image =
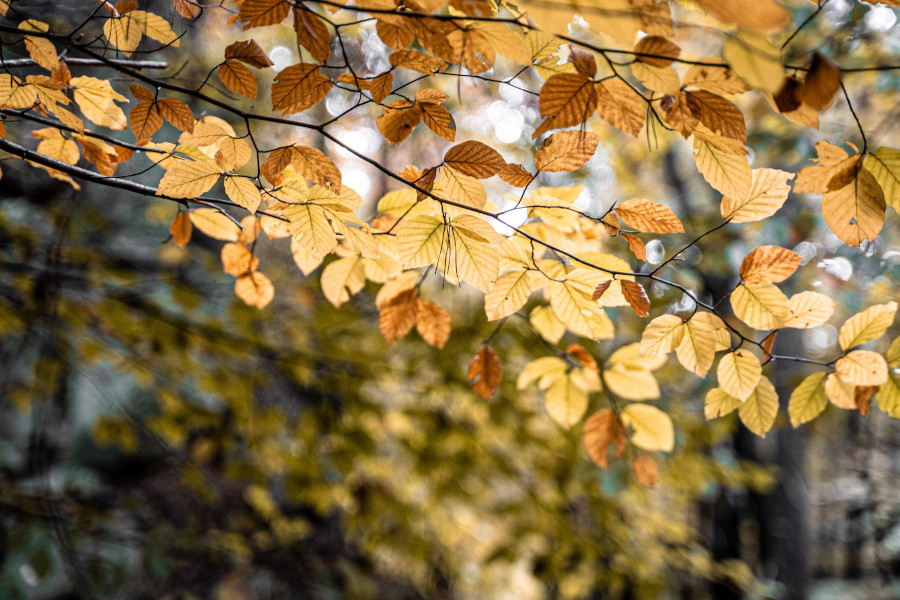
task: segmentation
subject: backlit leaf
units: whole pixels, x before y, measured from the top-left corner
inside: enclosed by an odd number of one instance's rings
[[[443,348],[449,338],[451,331],[451,319],[449,314],[445,310],[435,303],[429,300],[419,299],[418,304],[418,311],[416,321],[416,328],[422,338],[429,344],[438,348]]]
[[[734,223],[757,221],[770,216],[779,210],[786,200],[791,189],[786,183],[793,178],[794,174],[774,169],[763,168],[752,170],[750,187],[744,195],[731,197],[727,195],[722,199],[721,208],[722,217]]]
[[[599,466],[605,469],[609,467],[608,457],[609,445],[614,444],[614,458],[618,458],[622,455],[628,440],[626,427],[617,413],[611,410],[605,409],[591,415],[586,422],[583,431],[583,442],[590,458]]]
[[[723,57],[732,69],[749,87],[772,93],[778,92],[781,87],[784,76],[784,70],[782,64],[782,54],[780,48],[773,43],[769,37],[758,32],[746,30],[739,30],[726,40],[723,49]],[[747,14],[751,14],[755,11],[743,11]]]
[[[563,172],[569,172],[581,168],[593,155],[599,142],[599,135],[590,132],[572,131],[566,131],[551,135],[544,143],[535,156],[535,165],[538,171]]]
[[[247,304],[261,309],[268,305],[274,297],[274,288],[268,277],[262,273],[258,272],[252,272],[238,278],[235,283],[235,292],[237,296]]]
[[[806,291],[791,296],[789,303],[790,313],[783,323],[784,327],[804,329],[816,327],[824,324],[829,320],[835,309],[836,303],[827,296],[818,292]]]
[[[483,399],[488,399],[495,393],[502,380],[502,373],[501,364],[496,354],[490,346],[485,345],[473,356],[468,368],[467,377],[475,393]]]
[[[738,409],[738,414],[741,421],[747,428],[760,437],[764,437],[774,424],[779,405],[777,392],[768,378],[762,376],[754,390]]]
[[[762,374],[762,367],[760,361],[751,352],[744,350],[736,350],[724,355],[718,365],[717,374],[719,385],[729,395],[741,401],[746,400],[756,387]]]
[[[685,333],[683,320],[675,315],[662,315],[652,320],[646,327],[643,333],[640,344],[640,355],[645,356],[654,356],[668,353],[679,346]]]
[[[874,352],[863,350],[856,350],[848,353],[835,363],[835,372],[843,381],[862,386],[876,386],[886,384],[888,377],[888,366],[883,356]]]
[[[865,310],[851,317],[841,326],[838,339],[842,349],[846,350],[882,336],[893,323],[898,306],[896,302],[891,301],[885,304],[871,306]]]
[[[825,390],[826,373],[817,373],[807,377],[795,388],[790,397],[788,408],[791,424],[795,428],[816,418],[826,407],[828,402]]]
[[[633,430],[631,436],[631,442],[636,446],[645,450],[670,452],[674,447],[674,427],[671,419],[668,414],[657,408],[648,404],[636,403],[625,407],[622,412],[622,419],[625,425]]]
[[[735,315],[749,326],[758,329],[776,329],[782,327],[784,320],[790,315],[790,307],[788,299],[774,284],[741,284],[731,293],[731,304]]]
[[[798,254],[778,246],[760,246],[747,255],[742,262],[740,269],[741,278],[746,283],[779,283],[791,276],[800,264],[801,258]]]
[[[635,198],[623,202],[615,207],[616,214],[630,225],[639,231],[653,233],[679,233],[684,232],[683,225],[676,215],[665,205],[657,204],[643,198]]]

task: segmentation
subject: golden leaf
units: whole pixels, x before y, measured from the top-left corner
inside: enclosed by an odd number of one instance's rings
[[[644,98],[625,82],[617,79],[610,79],[595,83],[594,87],[597,98],[597,112],[602,119],[611,125],[635,137],[639,135],[644,126],[647,112],[647,104]]]
[[[535,270],[518,269],[499,276],[492,287],[490,292],[485,295],[485,311],[490,322],[507,316],[522,308],[528,300],[531,293],[542,283],[542,279]]]
[[[749,87],[772,93],[779,92],[784,78],[784,72],[781,49],[777,46],[766,36],[758,32],[740,29],[727,39],[723,47],[723,58],[727,61],[731,68]],[[749,14],[754,11],[743,11]]]
[[[442,188],[448,199],[465,206],[480,209],[484,207],[487,200],[487,194],[481,182],[474,178],[459,172],[447,166],[441,166],[440,171],[440,179]]]
[[[810,67],[798,92],[799,99],[805,104],[810,106],[818,111],[824,110],[831,102],[841,85],[841,71],[830,59],[818,52],[814,52]]]
[[[540,390],[545,390],[557,379],[565,375],[569,367],[567,363],[558,357],[543,357],[532,361],[527,364],[520,373],[516,384],[517,390],[523,390],[536,381]]]
[[[794,178],[794,174],[775,169],[763,168],[761,169],[752,169],[750,186],[745,194],[733,197],[726,196],[722,198],[721,209],[722,217],[734,223],[757,221],[771,216],[781,208],[789,195],[790,187],[786,182]]]
[[[740,27],[764,31],[781,28],[790,22],[790,14],[774,0],[755,0],[751,8],[741,0],[696,0],[701,8],[711,14],[724,23]]]
[[[817,327],[827,322],[833,313],[836,303],[827,296],[817,292],[807,291],[793,295],[789,300],[790,314],[784,321],[783,326],[802,329]]]
[[[274,288],[267,276],[259,272],[252,272],[238,278],[235,283],[235,292],[237,296],[247,304],[261,309],[268,305],[274,297]]]
[[[323,295],[333,306],[338,307],[350,300],[351,296],[362,290],[366,282],[364,260],[356,256],[340,258],[331,262],[323,269],[320,281]]]
[[[621,282],[622,292],[626,300],[638,316],[645,317],[649,316],[650,302],[645,290],[641,284],[633,281],[623,279]]]
[[[675,214],[665,205],[657,204],[643,198],[636,198],[625,201],[615,207],[615,213],[633,227],[639,231],[651,233],[684,233],[683,225]]]
[[[256,212],[261,200],[260,192],[250,179],[243,177],[226,177],[224,185],[227,196],[234,202],[252,213]]]
[[[740,94],[748,89],[739,78],[718,57],[708,57],[699,61],[705,64],[691,66],[685,74],[682,82],[684,86],[722,94]],[[721,63],[721,67],[712,65],[711,63]]]
[[[900,150],[887,147],[881,147],[874,153],[866,154],[862,167],[871,174],[882,189],[886,204],[900,213]]]
[[[315,60],[321,62],[327,62],[331,55],[330,38],[328,28],[323,20],[316,14],[301,4],[293,9],[294,21],[294,29],[297,35],[297,42],[308,50]]]
[[[194,129],[194,119],[193,114],[188,106],[179,100],[172,98],[161,98],[157,104],[161,114],[170,124],[184,132],[188,133],[192,133]]]
[[[663,37],[650,35],[642,38],[634,45],[635,58],[639,61],[655,67],[664,67],[672,64],[673,60],[679,57],[680,53],[680,47],[673,42]]]
[[[871,306],[865,310],[851,317],[841,326],[838,339],[842,349],[846,350],[882,336],[893,323],[898,306],[896,302],[892,301],[885,304]]]
[[[597,412],[590,416],[584,425],[583,434],[583,443],[591,459],[599,466],[605,469],[609,468],[608,455],[608,448],[610,444],[614,444],[614,458],[620,458],[627,444],[628,439],[626,427],[617,413],[611,410],[605,409]]]
[[[525,187],[535,178],[520,164],[506,164],[498,173],[499,177],[505,182],[515,187]]]
[[[724,355],[720,361],[717,370],[717,375],[720,387],[729,395],[741,401],[746,400],[756,387],[762,375],[762,367],[760,361],[750,352],[743,350],[737,350]]]
[[[741,198],[749,196],[752,180],[752,170],[744,155],[725,150],[713,140],[698,137],[696,129],[694,135],[695,162],[699,171],[710,185],[725,196]]]
[[[435,303],[429,300],[419,299],[416,323],[416,328],[422,338],[430,345],[439,348],[443,348],[449,338],[451,331],[451,319],[449,315],[445,310]]]
[[[192,226],[188,213],[180,212],[173,221],[169,229],[172,240],[175,244],[182,248],[186,246],[190,240],[192,231]]]
[[[693,319],[684,323],[682,330],[682,338],[676,349],[676,356],[685,369],[693,372],[700,377],[705,377],[714,360],[716,339],[714,331],[708,328],[705,323],[695,323]]]
[[[559,343],[566,330],[565,324],[558,318],[553,310],[551,306],[538,306],[533,309],[529,316],[529,323],[543,339],[553,344]]]
[[[823,194],[822,211],[829,228],[845,243],[852,246],[859,246],[863,240],[874,241],[883,226],[885,211],[885,197],[876,179],[864,168],[857,171],[856,176],[850,183],[834,191],[828,191]]]
[[[220,256],[223,266],[224,272],[229,275],[238,276],[254,271],[258,268],[259,260],[247,247],[239,243],[230,242],[223,245]]]
[[[784,281],[795,272],[801,261],[801,257],[792,251],[776,246],[769,245],[756,248],[743,259],[740,269],[741,279],[746,283],[778,283]]]
[[[551,135],[544,143],[542,147],[535,155],[535,165],[538,171],[563,172],[573,171],[583,166],[593,155],[599,142],[599,136],[591,132],[571,131],[566,131]]]
[[[409,136],[422,119],[424,113],[421,106],[413,102],[405,100],[395,100],[383,106],[384,113],[376,118],[377,127],[388,142],[398,144]]]
[[[816,418],[825,408],[828,402],[825,390],[826,373],[817,373],[807,377],[795,388],[790,397],[788,408],[791,425],[795,428]]]
[[[127,119],[123,111],[116,105],[114,101],[128,101],[125,97],[115,92],[108,81],[86,76],[71,78],[74,100],[81,110],[84,116],[97,125],[116,130],[126,129]],[[2,93],[0,93],[0,101],[2,101]]]
[[[483,399],[488,399],[495,393],[502,380],[502,370],[500,360],[490,346],[485,345],[475,354],[470,362],[467,373],[467,377],[474,392]]]
[[[197,198],[212,188],[221,174],[218,165],[211,161],[194,161],[184,160],[177,163],[167,171],[161,180],[157,191],[157,195],[179,198]]]
[[[724,416],[738,409],[743,403],[739,400],[734,398],[718,387],[710,390],[705,397],[704,415],[707,421]]]
[[[888,377],[888,366],[883,356],[874,352],[864,350],[850,351],[835,363],[835,372],[843,381],[862,386],[878,386],[887,383]]]
[[[671,96],[679,94],[681,86],[680,80],[678,74],[672,66],[657,67],[643,62],[636,62],[631,65],[632,74],[647,88]]]
[[[320,206],[314,203],[306,203],[295,205],[291,205],[284,209],[284,215],[290,222],[290,231],[295,237],[315,258],[319,259],[330,253],[337,243],[336,235],[329,219],[330,213]]]
[[[768,378],[762,376],[754,390],[738,409],[738,414],[741,421],[747,428],[760,437],[764,437],[774,424],[779,405],[777,392]]]
[[[445,226],[443,220],[429,215],[420,215],[410,220],[404,220],[403,224],[397,231],[397,241],[404,268],[415,268],[436,263],[440,255],[445,234]]]
[[[641,403],[628,405],[622,412],[622,420],[626,426],[632,428],[631,442],[637,447],[650,451],[663,451],[670,452],[674,447],[674,427],[671,419],[668,414],[653,406]]]
[[[37,92],[35,86],[27,84],[23,84],[21,80],[14,76],[6,73],[0,73],[0,107],[7,108],[26,108],[31,106],[35,101]]]
[[[242,29],[246,30],[255,27],[274,25],[281,23],[288,16],[290,5],[286,0],[242,0],[239,6],[239,16],[241,21],[246,22]]]
[[[267,56],[260,46],[252,39],[248,40],[235,42],[226,47],[224,54],[225,58],[238,60],[256,68],[267,68],[274,64]]]
[[[847,410],[852,410],[856,408],[855,395],[855,385],[849,382],[844,381],[838,377],[835,373],[827,374],[825,382],[825,392],[828,399],[833,405],[839,408]]]
[[[788,299],[775,285],[766,283],[745,283],[738,286],[731,295],[731,304],[735,315],[749,326],[758,329],[777,329],[783,327],[783,321],[790,315],[790,307]]]
[[[587,410],[588,402],[588,391],[580,383],[575,370],[565,375],[555,379],[546,392],[545,404],[549,416],[562,427],[569,428],[578,422]]]
[[[149,138],[163,125],[163,118],[156,103],[143,101],[137,104],[133,107],[129,114],[129,124],[132,131],[138,140]]]
[[[592,79],[579,73],[555,74],[547,80],[541,88],[539,99],[539,108],[541,116],[548,118],[549,128],[564,128],[583,123],[591,116],[597,107],[597,97]],[[540,127],[533,137],[539,135]]]
[[[746,139],[746,128],[743,115],[736,105],[720,96],[706,91],[701,90],[685,93],[687,104],[692,114],[712,132],[716,135],[722,136],[738,140],[743,143]]]
[[[290,155],[291,164],[298,173],[324,188],[330,183],[331,188],[336,194],[340,194],[342,189],[340,172],[331,159],[318,149],[301,145],[294,147]]]
[[[483,143],[476,141],[467,141],[452,147],[447,151],[444,157],[444,164],[466,175],[480,179],[488,178],[496,174],[507,165],[499,152]]]

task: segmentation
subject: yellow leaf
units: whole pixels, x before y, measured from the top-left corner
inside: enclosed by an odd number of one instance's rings
[[[593,113],[597,107],[597,97],[592,79],[585,75],[578,73],[564,73],[554,75],[548,79],[541,88],[539,96],[539,108],[541,116],[548,118],[546,124],[549,129],[570,127],[585,122]],[[534,133],[536,138],[543,126]]]
[[[739,400],[729,395],[722,389],[718,387],[710,390],[707,394],[705,400],[704,415],[706,420],[710,420],[727,415],[740,407],[743,403]]]
[[[649,89],[668,95],[676,95],[680,92],[681,83],[678,74],[672,66],[664,66],[660,67],[647,64],[639,60],[631,65],[632,74]]]
[[[483,185],[475,178],[457,171],[446,166],[440,167],[440,179],[442,188],[447,197],[451,200],[463,205],[479,209],[483,208],[487,200],[487,195]]]
[[[743,154],[725,151],[710,140],[699,138],[695,132],[694,138],[695,162],[699,171],[710,185],[725,196],[737,197],[742,198],[748,196],[751,189],[752,177],[752,169]]]
[[[826,373],[817,373],[807,377],[795,388],[790,397],[788,408],[791,424],[795,428],[816,418],[825,408],[828,402],[825,390]]]
[[[518,390],[523,390],[528,387],[531,383],[537,382],[539,389],[545,390],[557,379],[565,375],[569,367],[566,362],[559,358],[555,357],[544,357],[528,362],[518,377],[516,386]]]
[[[115,101],[128,101],[125,97],[114,91],[108,81],[86,76],[73,77],[70,82],[73,89],[73,97],[85,117],[97,125],[116,130],[126,129],[127,119],[123,111],[116,105]]]
[[[784,281],[794,273],[802,260],[800,256],[793,252],[784,248],[771,246],[760,246],[747,255],[742,262],[740,269],[741,278],[746,283],[776,283]]]
[[[261,309],[268,305],[274,297],[274,288],[267,276],[259,272],[254,272],[238,278],[235,283],[235,292],[237,296],[247,304]]]
[[[740,80],[719,58],[715,57],[702,58],[703,65],[695,65],[689,68],[682,80],[683,85],[715,93],[726,94],[738,94],[747,90],[746,86]],[[722,63],[722,67],[711,66],[710,63]]]
[[[143,33],[139,23],[131,17],[131,12],[119,17],[111,17],[104,23],[103,28],[104,35],[112,47],[117,49],[128,56],[137,48],[142,38]]]
[[[404,220],[403,225],[397,230],[397,241],[404,268],[415,268],[436,263],[441,252],[445,234],[445,226],[443,220],[429,215],[420,215],[408,221]]]
[[[645,356],[653,356],[666,354],[679,346],[685,333],[684,323],[681,318],[675,315],[662,315],[652,320],[646,327],[642,335],[640,346],[640,355]]]
[[[234,202],[252,213],[255,213],[261,201],[260,192],[250,179],[242,177],[226,177],[224,185],[227,196]]]
[[[834,191],[827,191],[823,194],[822,212],[829,227],[845,244],[858,247],[864,240],[874,241],[882,227],[885,215],[885,200],[883,191],[876,180],[864,167],[856,171],[856,177],[848,184]]]
[[[740,284],[731,295],[731,304],[735,315],[749,326],[758,329],[776,329],[783,326],[783,321],[790,315],[790,306],[787,298],[774,284]]]
[[[864,159],[863,168],[871,174],[882,189],[886,204],[900,213],[900,150],[887,147],[881,147],[874,153],[867,154]]]
[[[701,377],[705,377],[714,360],[716,339],[715,332],[702,323],[694,323],[693,319],[684,324],[683,329],[684,333],[681,341],[676,348],[676,355],[678,359],[685,368]]]
[[[207,161],[196,161],[184,160],[177,163],[167,171],[161,180],[156,194],[176,198],[197,198],[212,188],[221,174],[218,166],[215,162]]]
[[[488,293],[493,285],[497,278],[499,266],[499,257],[493,244],[483,243],[463,234],[456,227],[450,227],[447,242],[442,254],[437,260],[436,265],[443,274],[465,281],[484,293]]]
[[[893,323],[898,306],[896,302],[891,301],[885,304],[871,306],[865,310],[849,318],[841,327],[838,339],[842,349],[846,350],[882,336]]]
[[[531,66],[532,62],[531,54],[520,29],[513,30],[503,23],[487,21],[474,21],[473,28],[483,34],[493,48],[500,54],[521,65]]]
[[[536,271],[523,269],[519,269],[505,273],[497,278],[489,293],[485,295],[485,311],[490,322],[507,316],[522,308],[528,300],[531,293],[542,283],[542,279]]]
[[[720,387],[729,395],[741,401],[746,400],[756,387],[762,375],[762,366],[759,360],[751,352],[744,350],[736,350],[723,356],[718,365],[717,374]]]
[[[316,182],[318,186],[325,188],[330,183],[331,189],[334,194],[342,194],[341,173],[331,159],[320,150],[305,146],[299,145],[294,147],[291,156],[291,166],[301,175],[312,181]]]
[[[209,208],[198,208],[190,212],[190,222],[199,230],[208,236],[218,240],[234,242],[238,241],[239,235],[241,231],[238,225],[218,210]]]
[[[312,203],[287,206],[284,211],[284,215],[290,222],[290,229],[295,239],[305,247],[315,258],[319,259],[330,253],[337,243],[336,234],[329,220],[329,213],[319,205]]]
[[[451,319],[449,315],[445,310],[435,303],[429,300],[420,299],[418,302],[418,310],[416,324],[416,328],[422,338],[429,344],[440,349],[443,348],[449,338],[451,331]]]
[[[636,446],[645,450],[670,452],[674,447],[674,427],[671,419],[668,414],[653,406],[641,403],[637,403],[626,406],[621,415],[624,424],[632,429],[631,442]]]
[[[593,132],[566,131],[551,135],[544,143],[540,150],[535,154],[535,166],[538,171],[563,172],[570,172],[580,168],[593,156],[599,142],[599,136]]]
[[[611,125],[635,137],[639,135],[643,129],[647,113],[647,102],[630,86],[619,79],[608,79],[594,84],[597,98],[597,112],[602,119]]]
[[[608,450],[609,444],[614,444],[614,457],[619,459],[627,444],[627,429],[618,414],[611,410],[606,409],[595,413],[586,421],[583,431],[583,442],[590,457],[597,465],[605,469],[609,467],[608,458]]]
[[[49,39],[33,36],[25,36],[24,37],[25,46],[28,52],[34,62],[46,69],[51,71],[56,68],[59,62],[56,50],[53,44]],[[19,29],[31,30],[45,32],[49,31],[49,26],[45,23],[31,19],[19,23]]]
[[[637,369],[628,369],[619,364],[614,364],[609,369],[605,369],[602,374],[603,381],[611,392],[625,399],[632,400],[647,400],[659,398],[660,392],[657,381],[650,371]]]
[[[888,366],[883,356],[874,352],[864,350],[850,351],[835,363],[835,372],[843,381],[862,386],[878,386],[887,383],[888,375]]]
[[[363,259],[354,256],[341,258],[329,263],[323,270],[320,281],[323,295],[333,306],[338,307],[350,300],[351,296],[362,290],[365,285],[365,272]]]
[[[747,428],[760,437],[764,437],[774,424],[779,405],[777,392],[768,378],[762,375],[756,387],[750,395],[741,405],[738,410],[738,414],[741,421]]]
[[[733,71],[750,87],[774,94],[781,89],[784,78],[784,73],[781,50],[766,36],[757,32],[740,29],[725,42],[723,49],[723,57],[728,63]],[[744,11],[749,14],[754,11]]]
[[[561,339],[565,333],[566,329],[565,324],[558,318],[553,310],[551,306],[538,306],[533,309],[529,316],[529,322],[538,334],[545,340],[553,344],[557,344]]]
[[[26,108],[32,106],[37,97],[36,87],[32,85],[25,83],[13,75],[5,73],[0,73],[0,107],[7,108]]]
[[[586,391],[576,384],[576,380],[571,372],[554,380],[547,390],[545,401],[547,411],[550,417],[562,427],[569,428],[578,422],[587,410],[588,402],[588,395]]]
[[[788,12],[774,0],[755,0],[751,9],[743,0],[696,0],[701,8],[711,14],[724,23],[740,27],[764,31],[781,28],[791,20]]]
[[[825,392],[828,399],[833,405],[839,408],[847,410],[852,410],[856,409],[855,394],[855,385],[849,382],[845,382],[834,373],[827,375],[825,382]]]
[[[138,25],[146,36],[166,46],[179,47],[180,41],[167,21],[158,15],[153,13],[141,10],[135,10],[130,12],[126,15],[137,21]]]
[[[769,217],[780,209],[788,197],[790,189],[786,182],[794,178],[794,174],[774,169],[762,168],[764,169],[753,169],[750,186],[746,194],[735,197],[724,196],[721,205],[721,213],[724,219],[728,219],[733,223],[739,223],[756,221]]]
[[[229,275],[238,276],[254,271],[258,268],[259,260],[244,244],[230,242],[222,246],[221,257],[224,272]]]
[[[813,328],[825,324],[833,314],[836,304],[830,297],[817,292],[807,291],[793,295],[789,301],[790,314],[784,321],[783,326],[801,329]]]
[[[612,326],[602,307],[598,306],[591,298],[593,288],[571,279],[560,282],[555,281],[548,283],[546,290],[550,297],[550,302],[554,312],[567,328],[578,335],[595,339],[607,339],[613,337],[614,333]]]
[[[876,398],[879,407],[893,418],[900,418],[900,380],[894,377],[889,377],[888,382],[879,389]]]

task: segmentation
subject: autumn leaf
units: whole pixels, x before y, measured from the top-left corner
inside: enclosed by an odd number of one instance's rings
[[[485,345],[473,356],[468,368],[467,376],[475,393],[483,399],[488,399],[494,394],[502,379],[502,371],[500,362],[495,352],[489,346]]]
[[[756,387],[762,374],[762,367],[760,361],[750,352],[743,350],[735,350],[724,355],[719,363],[717,374],[720,387],[731,396],[741,401],[745,401]]]
[[[623,295],[638,316],[645,317],[649,316],[650,301],[642,285],[633,281],[622,279],[621,283]]]
[[[749,326],[759,329],[776,329],[784,326],[784,321],[790,314],[790,305],[788,299],[775,285],[767,283],[742,283],[731,294],[731,304],[735,315]]]
[[[608,455],[609,444],[614,444],[614,458],[620,458],[627,444],[628,439],[626,427],[617,413],[611,410],[606,409],[593,414],[589,417],[584,426],[583,433],[583,442],[590,458],[599,466],[605,469],[609,468]]]
[[[747,255],[742,262],[740,269],[741,278],[746,283],[778,283],[784,281],[795,272],[801,261],[801,257],[792,251],[776,246],[760,246]]]
[[[774,424],[779,405],[777,392],[768,378],[762,376],[751,394],[738,408],[738,414],[742,423],[755,434],[764,438]]]
[[[272,110],[280,110],[282,115],[292,114],[304,111],[321,101],[333,86],[332,82],[326,77],[320,73],[318,64],[302,63],[285,68],[277,74],[271,90]]]
[[[443,348],[449,338],[451,330],[451,319],[449,315],[445,310],[435,303],[429,300],[418,299],[418,310],[416,318],[416,329],[424,340],[429,344],[437,348]]]
[[[797,427],[816,418],[826,407],[828,402],[825,390],[826,373],[818,373],[806,377],[792,392],[789,400],[788,411],[792,427]]]
[[[573,171],[583,166],[593,155],[599,142],[599,136],[595,133],[575,131],[567,131],[554,134],[549,137],[535,156],[535,165],[538,171],[563,172]]]
[[[274,298],[274,288],[270,280],[263,273],[257,272],[252,272],[238,278],[235,283],[235,294],[248,305],[261,309],[266,307]]]
[[[658,408],[645,403],[635,403],[624,408],[621,415],[623,423],[632,430],[630,441],[637,447],[650,451],[663,451],[670,452],[674,447],[674,427],[669,415]]]
[[[898,306],[896,302],[891,301],[885,304],[872,306],[848,319],[841,327],[838,338],[841,348],[846,350],[865,343],[871,340],[882,336],[893,323]]]
[[[447,151],[444,157],[444,163],[456,171],[475,178],[482,179],[495,175],[506,166],[506,163],[497,151],[481,142],[475,141],[468,141],[452,147]]]
[[[651,233],[684,233],[683,225],[676,215],[665,205],[657,204],[643,198],[637,198],[623,202],[615,207],[616,214],[630,225],[639,231]]]
[[[836,303],[827,296],[818,292],[806,291],[791,296],[789,303],[790,313],[783,323],[784,327],[804,329],[817,327],[826,323],[834,312]]]
[[[656,487],[658,480],[658,468],[654,460],[648,456],[640,455],[635,457],[632,463],[632,469],[638,482],[645,487],[653,488]]]
[[[173,243],[183,248],[187,245],[191,238],[192,228],[191,222],[188,213],[180,212],[173,221],[169,229]]]
[[[389,346],[395,341],[406,336],[416,323],[418,312],[418,300],[415,288],[402,292],[382,306],[379,313],[379,329]]]

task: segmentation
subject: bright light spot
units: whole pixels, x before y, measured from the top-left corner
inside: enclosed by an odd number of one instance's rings
[[[526,222],[528,217],[527,212],[527,207],[520,206],[502,214],[500,219],[488,218],[489,222],[495,230],[501,235],[508,237],[512,235],[515,227],[520,227]],[[509,209],[515,204],[510,202],[505,209]]]
[[[505,101],[515,105],[521,103],[525,98],[525,92],[517,87],[513,87],[512,85],[501,85],[499,89],[499,96]]]
[[[664,246],[660,240],[654,239],[647,243],[645,247],[646,251],[646,261],[651,264],[656,265],[662,262],[665,252]]]
[[[616,176],[614,170],[608,165],[604,164],[596,168],[592,168],[590,172],[591,181],[594,187],[599,190],[605,190],[610,189],[615,186],[616,180]]]
[[[22,564],[18,570],[21,577],[26,584],[32,587],[36,586],[38,583],[38,578],[36,573],[34,569],[31,565],[27,564]]]
[[[825,6],[824,11],[825,15],[835,24],[842,24],[847,20],[851,7],[851,3],[847,0],[833,0]]]
[[[338,139],[344,144],[350,148],[364,155],[369,156],[373,155],[378,149],[380,145],[380,136],[373,129],[365,127],[361,127],[353,130],[343,130],[337,134]],[[347,149],[337,145],[337,152],[341,155],[347,157],[355,157],[355,155]]]
[[[893,9],[887,6],[879,4],[868,11],[863,17],[864,23],[867,28],[875,32],[882,33],[889,31],[896,23],[897,17]]]
[[[360,168],[350,168],[343,170],[341,180],[342,186],[346,185],[362,197],[367,201],[372,190],[372,179],[366,171]]]
[[[283,46],[277,46],[270,51],[269,57],[274,64],[272,68],[276,71],[281,71],[292,63],[293,57],[291,50]]]
[[[513,143],[517,141],[522,137],[525,121],[523,115],[517,111],[511,111],[498,122],[494,125],[494,134],[497,139],[504,143]]]
[[[835,257],[837,258],[825,259],[817,263],[817,267],[824,268],[825,272],[846,282],[853,274],[853,266],[851,262],[845,258],[841,257]]]
[[[676,312],[693,311],[696,307],[696,302],[690,297],[685,293],[680,300],[675,304],[674,308]]]
[[[347,111],[354,105],[356,94],[337,88],[333,88],[326,98],[326,110],[333,116],[337,116]]]
[[[827,353],[837,340],[838,336],[837,330],[832,325],[825,325],[818,327],[803,331],[803,342],[805,347],[815,356],[821,356]]]
[[[792,250],[801,257],[800,265],[804,265],[817,255],[817,249],[815,245],[807,241],[803,241]]]
[[[383,43],[377,35],[368,35],[362,46],[362,50],[365,57],[365,63],[366,69],[372,73],[382,73],[388,71],[391,67],[388,57],[390,53],[390,49]]]

